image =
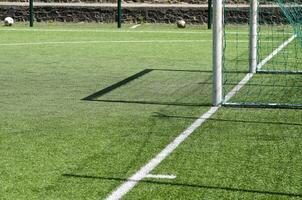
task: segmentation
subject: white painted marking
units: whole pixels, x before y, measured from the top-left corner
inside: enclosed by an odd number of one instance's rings
[[[5,43],[1,44],[0,42],[0,46],[16,46],[35,45],[51,45],[70,44],[84,44],[103,43],[152,43],[178,43],[196,43],[213,42],[210,40],[136,40],[138,41],[132,40],[118,40],[114,41],[108,40],[100,40],[98,41],[49,41],[35,42],[15,43]],[[248,43],[248,40],[232,40],[227,42],[234,43]],[[265,41],[264,41],[262,42],[267,42]]]
[[[242,88],[254,75],[254,73],[250,73],[246,74],[244,78],[225,96],[225,102],[227,102]]]
[[[159,30],[155,31],[147,30],[129,30],[105,30],[100,28],[98,29],[53,29],[33,28],[0,28],[0,31],[11,31],[38,32],[91,32],[110,33],[157,33],[162,34],[160,33],[165,33],[170,34],[168,33],[175,34],[212,34],[212,31],[205,30],[201,31],[171,31]],[[243,33],[238,33],[241,34],[246,34],[249,32],[241,32]],[[231,32],[228,34],[232,34]]]
[[[188,137],[209,118],[220,108],[218,107],[211,107],[207,112],[202,115],[195,121],[184,131],[179,135],[158,154],[144,166],[142,168],[129,178],[129,180],[124,183],[120,186],[114,191],[105,199],[110,200],[115,200],[120,199],[127,193],[140,181],[144,178],[156,167],[168,156]]]
[[[121,30],[113,30],[115,29],[108,30],[100,29],[103,27],[92,29],[53,29],[33,28],[1,28],[0,26],[0,31],[4,31],[3,32],[7,31],[34,32],[83,32],[90,32],[111,33],[149,33],[170,34],[212,34],[212,31],[205,30],[193,31],[179,31],[159,30],[155,31],[149,30]],[[233,35],[247,35],[249,32],[242,31],[240,32],[226,31],[226,34]],[[262,35],[271,35],[271,33],[267,32],[263,33],[260,34]],[[293,33],[282,33],[282,35],[286,34],[290,35]]]
[[[206,113],[202,115],[195,121],[183,132],[179,135],[167,146],[158,154],[144,166],[138,171],[129,178],[126,182],[121,185],[106,198],[108,200],[116,200],[120,199],[132,189],[137,184],[144,178],[156,167],[168,156],[186,139],[198,128],[217,111],[221,107],[211,107]],[[226,96],[225,100],[227,101],[233,97],[254,75],[253,73],[248,73]],[[284,48],[289,42],[285,45],[280,45]],[[288,40],[291,41],[295,38]],[[281,48],[276,48],[279,49]]]
[[[270,54],[257,65],[257,69],[260,69],[269,61],[276,55],[284,48],[296,38],[298,36],[295,34],[291,36],[288,40],[283,43]]]
[[[152,174],[148,174],[144,177],[146,178],[150,178],[163,179],[174,179],[177,177],[174,175],[162,175],[158,174],[156,175]]]
[[[92,32],[111,33],[157,33],[178,34],[212,34],[212,31],[204,30],[200,31],[174,31],[164,30],[160,31],[144,30],[108,30],[104,30],[100,28],[98,29],[53,29],[33,28],[0,28],[0,31],[15,31],[34,32]],[[233,34],[238,35],[236,34],[244,35],[248,34],[248,32],[225,32],[229,34]]]
[[[118,40],[114,41],[106,40],[101,40],[99,41],[56,41],[50,42],[52,41],[38,42],[19,43],[8,43],[0,44],[0,46],[13,46],[32,45],[44,45],[63,44],[85,44],[90,43],[88,44],[95,43],[187,43],[206,42],[210,42],[210,40],[136,40],[138,41],[132,40]]]
[[[141,24],[137,24],[132,26],[129,28],[134,29],[138,27],[142,25]]]

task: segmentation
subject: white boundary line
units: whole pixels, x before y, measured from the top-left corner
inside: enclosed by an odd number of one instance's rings
[[[105,199],[110,200],[115,200],[120,199],[133,188],[136,184],[143,179],[156,167],[168,156],[188,137],[209,118],[220,108],[218,107],[211,107],[206,113],[201,116],[195,121],[184,131],[179,135],[167,146],[158,154],[144,166],[138,171],[133,175],[124,183],[120,186],[114,191]]]
[[[0,43],[0,46],[16,46],[35,45],[51,45],[70,44],[84,44],[111,43],[197,43],[212,42],[212,40],[99,40],[97,41],[52,41],[36,42],[12,43]],[[228,42],[233,43],[248,43],[248,40],[231,40]],[[271,42],[269,41],[263,41],[266,42]]]
[[[159,31],[155,31],[149,30],[151,31],[145,30],[136,31],[138,30],[102,30],[101,27],[98,29],[49,29],[25,28],[0,28],[0,31],[15,31],[34,32],[92,32],[111,33],[165,33],[170,34],[168,33],[175,34],[212,34],[212,32],[207,30],[197,31],[171,31],[165,30]],[[249,33],[247,32],[226,32],[229,34],[236,34],[245,35]]]
[[[195,121],[184,131],[179,135],[158,154],[144,166],[134,174],[125,182],[121,185],[108,196],[105,200],[117,200],[122,198],[126,194],[134,187],[143,179],[147,177],[150,172],[155,168],[167,157],[186,139],[198,128],[217,111],[221,107],[216,107],[212,106],[207,112],[202,115]],[[225,99],[228,100],[234,96],[253,76],[253,73],[249,73],[227,94]],[[273,55],[275,55],[283,49],[279,48],[280,46],[284,48],[284,47],[290,43],[288,41],[292,41],[295,37],[292,39],[291,38],[281,45],[277,48],[279,50]]]
[[[212,40],[112,40],[100,40],[98,41],[56,41],[50,42],[52,41],[38,42],[19,43],[7,43],[1,44],[0,42],[0,46],[14,46],[33,45],[45,45],[64,44],[84,44],[103,43],[188,43],[205,42],[209,42]]]
[[[174,179],[177,177],[174,175],[164,175],[158,174],[156,175],[152,174],[148,174],[144,177],[146,178],[150,178],[161,179]]]
[[[212,31],[204,30],[206,29],[201,29],[197,31],[180,31],[160,30],[156,31],[152,30],[126,30],[124,29],[120,30],[116,30],[112,29],[110,30],[102,29],[102,27],[98,27],[94,29],[61,29],[53,28],[55,29],[47,28],[5,28],[7,27],[3,28],[0,27],[0,32],[10,31],[31,32],[78,32],[105,33],[157,33],[164,34],[162,33],[171,34],[212,34]],[[241,31],[241,32],[228,31],[225,33],[233,35],[246,35],[250,32]],[[272,34],[268,32],[266,33],[262,33],[262,35],[270,35]],[[292,33],[287,33],[290,34]]]

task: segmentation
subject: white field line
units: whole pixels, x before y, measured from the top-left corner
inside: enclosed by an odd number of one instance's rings
[[[49,29],[25,28],[0,28],[0,31],[8,31],[35,32],[92,32],[111,33],[165,33],[170,34],[168,33],[175,34],[212,34],[212,31],[205,30],[199,31],[171,31],[165,30],[167,31],[161,30],[163,31],[141,30],[102,30],[101,27],[98,29]],[[247,32],[226,32],[229,34],[236,34],[245,35],[249,33]]]
[[[82,44],[105,43],[194,43],[207,42],[211,42],[211,40],[107,40],[100,40],[98,41],[57,41],[49,42],[51,41],[39,42],[19,43],[5,43],[1,44],[0,42],[0,46],[15,46],[34,45],[43,45],[70,44]],[[247,41],[242,41],[245,42],[249,42]]]
[[[10,31],[21,32],[68,32],[78,32],[82,33],[85,32],[92,33],[96,33],[100,32],[101,33],[150,33],[169,34],[201,34],[199,35],[208,34],[212,34],[212,31],[205,30],[195,31],[175,31],[163,30],[159,31],[145,30],[133,30],[135,29],[129,30],[105,30],[100,28],[98,29],[57,29],[29,28],[0,28],[0,32]],[[238,32],[230,31],[226,31],[226,34],[235,35],[247,35],[249,32],[242,31]],[[263,33],[260,35],[271,35],[271,33],[267,32],[269,33]],[[292,33],[287,33],[290,34]]]
[[[141,26],[141,24],[137,24],[132,26],[131,25],[130,29],[134,29],[140,26]]]
[[[148,174],[144,177],[146,178],[150,178],[161,179],[174,179],[177,177],[174,175],[162,175],[158,174],[156,175],[152,174]]]
[[[121,185],[108,196],[105,200],[116,200],[120,199],[132,189],[137,184],[143,179],[155,168],[167,157],[184,141],[198,128],[217,111],[221,107],[216,107],[212,106],[207,112],[202,115],[195,121],[184,131],[179,135],[169,144],[158,154],[144,166],[134,174],[125,182]],[[253,77],[254,73],[248,73],[226,96],[225,100],[229,100]],[[280,48],[276,48],[279,49],[277,53],[282,50]],[[292,36],[289,40],[293,41]],[[284,47],[287,45],[279,45]],[[284,42],[287,43],[289,42]]]
[[[55,41],[51,42],[49,41],[41,42],[37,42],[19,43],[5,43],[1,44],[0,42],[0,46],[14,46],[33,45],[46,45],[65,44],[82,44],[105,43],[189,43],[204,42],[208,42],[211,40],[100,40],[98,41]]]
[[[210,40],[99,40],[95,41],[52,41],[34,42],[14,43],[0,43],[0,46],[16,46],[35,45],[51,45],[70,44],[80,44],[107,43],[154,43],[198,43],[213,42]],[[248,40],[231,40],[230,43],[248,43]],[[265,42],[271,42],[269,41],[262,41]]]
[[[178,31],[160,30],[156,31],[148,30],[113,30],[115,29],[109,30],[105,30],[100,28],[92,29],[53,29],[33,28],[0,28],[0,31],[4,31],[3,32],[7,31],[34,32],[89,32],[111,33],[157,33],[164,34],[162,33],[169,34],[212,34],[212,31],[205,30],[193,31]],[[226,34],[235,35],[246,35],[250,32],[244,31],[235,32],[233,31],[226,31]],[[272,34],[268,32],[267,33],[263,33],[260,35],[270,35]],[[287,33],[290,34],[292,33]]]
[[[144,166],[134,174],[124,183],[120,186],[114,191],[105,199],[109,200],[115,200],[120,199],[133,188],[136,184],[143,179],[156,167],[168,156],[188,137],[209,118],[220,108],[218,107],[211,107],[206,113],[201,116],[195,121],[184,131],[179,135],[169,144],[158,154]]]
[[[244,78],[225,96],[225,102],[228,102],[242,87],[253,77],[254,73],[250,73],[246,74]]]
[[[291,36],[288,40],[283,43],[270,54],[257,65],[257,69],[260,69],[269,61],[276,55],[284,48],[296,38],[298,36],[295,34]]]

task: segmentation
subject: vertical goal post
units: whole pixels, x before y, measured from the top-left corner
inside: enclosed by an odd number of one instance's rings
[[[249,72],[252,73],[256,73],[257,67],[257,44],[258,40],[257,36],[258,36],[257,30],[258,26],[258,0],[250,0],[250,13],[249,18],[250,16],[249,24],[250,30],[249,35]]]
[[[224,100],[223,95],[223,55],[224,33],[224,16],[223,0],[217,0],[213,2],[213,9],[214,13],[213,20],[213,74],[214,72],[213,79],[213,106],[217,106],[222,104]],[[257,26],[258,22],[257,17],[258,15],[257,10],[258,4],[258,0],[250,0],[250,5],[251,7],[250,12],[249,39],[249,73],[256,73],[257,67]]]
[[[221,105],[223,100],[223,84],[222,80],[223,66],[223,17],[223,0],[214,0],[213,5],[213,58],[213,97],[212,102],[213,100],[213,105],[216,106]]]

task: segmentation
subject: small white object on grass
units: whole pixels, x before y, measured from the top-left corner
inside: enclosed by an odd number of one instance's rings
[[[129,28],[134,29],[138,27],[142,25],[141,24],[137,24],[132,26]]]
[[[9,17],[6,17],[4,20],[4,25],[7,26],[11,26],[15,23],[14,22],[13,18]]]
[[[174,179],[177,177],[174,175],[164,175],[158,174],[156,175],[152,174],[148,174],[144,177],[146,178],[150,178],[161,179]]]
[[[180,28],[185,28],[186,26],[186,22],[183,20],[178,20],[177,23],[177,27]]]

